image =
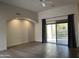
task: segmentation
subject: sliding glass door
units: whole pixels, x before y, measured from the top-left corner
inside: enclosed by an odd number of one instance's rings
[[[57,44],[69,45],[68,44],[68,23],[61,23],[57,24]]]
[[[68,23],[58,23],[54,24],[47,24],[47,42],[50,42],[58,44],[67,45],[68,45]]]
[[[56,24],[48,24],[47,27],[47,42],[57,43],[56,42]]]

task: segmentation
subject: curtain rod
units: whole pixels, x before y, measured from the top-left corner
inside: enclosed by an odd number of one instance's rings
[[[70,15],[70,14],[66,15],[58,16],[47,18],[43,18],[46,19],[50,19],[60,17],[62,17]],[[74,13],[74,15],[75,15],[75,14]]]
[[[67,15],[61,15],[63,16],[58,16],[47,18],[43,18],[46,19],[50,19],[60,17],[69,16]]]

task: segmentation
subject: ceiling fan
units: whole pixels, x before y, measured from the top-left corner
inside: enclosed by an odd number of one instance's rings
[[[50,7],[54,7],[53,2],[52,0],[40,0],[42,7],[47,7],[45,6],[50,5]]]

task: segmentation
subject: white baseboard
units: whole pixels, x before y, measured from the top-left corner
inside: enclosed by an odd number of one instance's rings
[[[29,42],[23,41],[25,42],[20,42],[8,45],[7,47],[10,47],[22,44],[27,43]]]

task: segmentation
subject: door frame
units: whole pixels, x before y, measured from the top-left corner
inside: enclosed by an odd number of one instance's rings
[[[50,23],[46,24],[48,23],[45,24],[48,25],[55,24],[56,26],[56,43],[52,43],[54,44],[61,45],[69,46],[68,45],[62,44],[58,44],[57,41],[57,24],[66,23],[68,23],[68,20],[66,19],[64,20],[57,20],[56,23]],[[48,43],[48,42],[47,41],[47,43]]]

